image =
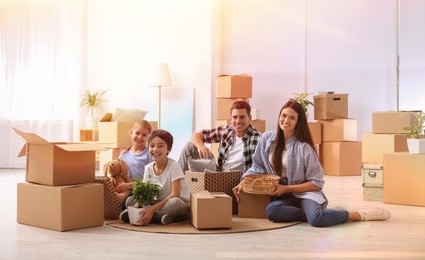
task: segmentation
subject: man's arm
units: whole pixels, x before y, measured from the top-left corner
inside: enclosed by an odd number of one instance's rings
[[[198,151],[200,157],[204,159],[210,159],[212,158],[212,154],[210,150],[205,145],[203,140],[203,136],[198,132],[194,132],[192,135],[191,140],[192,143],[197,147]]]

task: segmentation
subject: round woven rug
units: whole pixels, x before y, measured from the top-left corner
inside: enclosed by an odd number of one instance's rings
[[[159,233],[186,234],[212,234],[229,233],[248,232],[259,231],[283,228],[292,226],[297,224],[301,222],[296,222],[276,223],[272,222],[267,219],[251,218],[238,218],[237,216],[233,216],[232,221],[232,228],[216,229],[211,229],[199,230],[194,227],[189,221],[189,220],[181,222],[174,223],[165,226],[160,224],[150,224],[146,226],[137,226],[126,223],[123,223],[119,220],[106,221],[106,225],[116,228],[132,231]]]

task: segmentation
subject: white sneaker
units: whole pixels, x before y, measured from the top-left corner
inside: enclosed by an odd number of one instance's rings
[[[388,211],[384,209],[378,208],[372,208],[370,209],[362,209],[356,210],[353,212],[357,212],[360,214],[362,222],[363,221],[383,221],[388,219],[391,217],[391,213]]]
[[[134,206],[136,204],[133,199],[133,196],[129,196],[126,200],[125,205],[127,209],[129,206]]]

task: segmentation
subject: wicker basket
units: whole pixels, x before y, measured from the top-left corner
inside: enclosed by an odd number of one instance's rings
[[[258,175],[249,175],[244,178],[243,189],[244,192],[254,194],[269,194],[273,192],[275,188],[273,185],[275,183],[279,183],[280,178],[279,176],[264,174],[260,174]]]

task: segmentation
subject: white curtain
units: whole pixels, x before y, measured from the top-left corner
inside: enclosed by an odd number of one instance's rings
[[[0,151],[0,167],[25,167],[25,159],[16,158],[17,153],[24,142],[12,131],[11,126],[16,127],[24,131],[33,132],[50,141],[72,141],[76,131],[76,122],[81,112],[78,108],[78,102],[79,94],[85,86],[85,36],[85,0],[0,0],[0,135],[2,147]]]

